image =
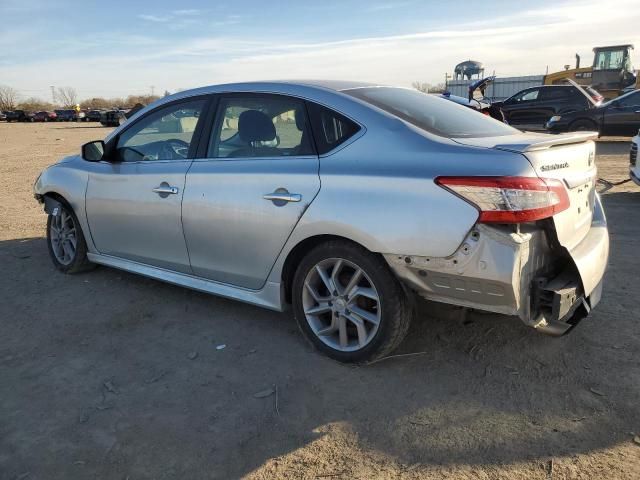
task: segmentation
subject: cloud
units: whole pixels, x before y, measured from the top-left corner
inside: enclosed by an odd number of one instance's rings
[[[148,14],[140,14],[139,13],[138,18],[148,21],[161,23],[169,21],[171,17],[167,16],[159,16]]]
[[[408,6],[416,3],[416,0],[408,0],[406,1],[399,1],[380,3],[374,4],[368,7],[368,10],[372,12],[391,10]]]
[[[194,16],[202,14],[201,10],[195,9],[182,9],[180,10],[175,10],[171,12],[173,15],[180,16]]]
[[[449,27],[425,31],[418,30],[399,35],[346,38],[320,42],[303,41],[305,31],[286,39],[232,33],[216,36],[169,38],[159,36],[123,42],[108,49],[92,46],[81,51],[70,49],[66,55],[34,61],[2,65],[3,83],[20,86],[25,89],[41,89],[44,93],[49,84],[74,85],[81,96],[124,94],[112,90],[116,88],[134,93],[148,91],[148,85],[156,85],[159,90],[174,90],[225,82],[295,78],[332,78],[369,81],[409,86],[413,81],[436,83],[444,81],[445,72],[451,73],[456,63],[471,58],[483,61],[488,75],[494,71],[500,76],[544,74],[547,65],[550,71],[562,70],[564,64],[572,63],[576,52],[581,53],[585,65],[590,63],[592,47],[601,44],[640,43],[637,27],[640,21],[635,0],[619,0],[616,9],[603,9],[599,0],[566,2],[566,3],[485,19],[462,22],[457,18],[452,20]],[[117,87],[113,85],[113,71],[126,73]],[[43,80],[42,72],[49,72]],[[5,49],[0,41],[0,52]],[[106,56],[105,51],[115,52]]]

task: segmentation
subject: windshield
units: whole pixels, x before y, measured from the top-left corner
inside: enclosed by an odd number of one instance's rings
[[[465,137],[481,137],[511,135],[519,132],[513,128],[473,110],[436,96],[425,94],[416,90],[396,87],[368,87],[342,91],[347,94],[371,104],[428,132],[441,136],[450,138]]]
[[[607,50],[603,51],[600,51],[596,54],[593,68],[596,70],[607,70],[611,69],[618,70],[623,68],[625,63],[625,59],[624,50]]]

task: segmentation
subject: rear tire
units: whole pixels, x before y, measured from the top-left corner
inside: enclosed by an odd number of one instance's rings
[[[296,321],[305,338],[318,350],[337,361],[348,363],[368,363],[388,355],[400,344],[407,334],[413,314],[410,302],[404,290],[384,259],[355,244],[340,240],[333,240],[315,247],[302,259],[293,278],[292,289],[293,308]]]
[[[64,273],[73,274],[89,270],[96,266],[87,259],[87,247],[79,221],[70,206],[61,202],[59,215],[55,216],[51,214],[48,215],[47,224],[47,243],[49,254],[56,269]]]

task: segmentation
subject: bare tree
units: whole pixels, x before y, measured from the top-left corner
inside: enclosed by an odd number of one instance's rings
[[[23,110],[32,112],[43,111],[50,111],[54,109],[54,105],[47,101],[34,97],[30,97],[18,103],[17,107]]]
[[[442,82],[436,85],[428,84],[430,83],[412,82],[412,87],[424,93],[443,93],[445,90],[445,86]]]
[[[18,94],[17,90],[9,86],[0,86],[0,111],[11,110],[15,109],[16,105],[18,101]]]
[[[58,100],[64,107],[69,108],[74,107],[78,102],[78,96],[76,90],[72,87],[61,87],[57,89],[56,96]]]

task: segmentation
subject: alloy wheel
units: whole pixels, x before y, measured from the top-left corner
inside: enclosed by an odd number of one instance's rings
[[[330,258],[317,263],[308,273],[305,279],[302,297],[302,304],[306,320],[314,334],[324,343],[335,350],[346,352],[360,350],[371,342],[379,328],[381,317],[381,302],[375,286],[364,270],[353,262],[340,258]]]
[[[76,257],[77,239],[76,226],[72,215],[62,208],[60,214],[53,217],[50,226],[50,239],[53,252],[58,262],[66,266],[72,263]]]

